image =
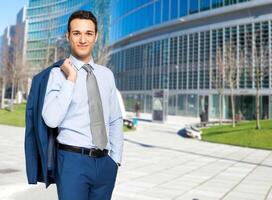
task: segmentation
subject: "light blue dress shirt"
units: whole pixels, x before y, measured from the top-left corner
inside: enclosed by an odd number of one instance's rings
[[[89,148],[96,148],[91,139],[90,120],[88,104],[88,97],[86,85],[86,80],[87,72],[81,67],[85,64],[71,55],[70,59],[77,72],[77,78],[75,83],[66,79],[65,75],[60,68],[53,68],[50,73],[42,112],[42,116],[47,126],[53,128],[58,127],[59,133],[57,137],[58,142],[64,144]],[[92,58],[89,63],[93,68],[93,72],[97,80],[98,85],[102,102],[105,123],[108,139],[108,143],[106,147],[109,150],[111,158],[117,163],[121,163],[123,147],[123,123],[121,111],[116,92],[116,88],[113,73],[107,68],[94,63]]]

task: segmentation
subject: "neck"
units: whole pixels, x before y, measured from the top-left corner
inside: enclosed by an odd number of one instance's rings
[[[91,55],[87,57],[82,58],[84,57],[80,57],[76,55],[72,54],[75,58],[81,61],[86,64],[88,64],[92,58]]]

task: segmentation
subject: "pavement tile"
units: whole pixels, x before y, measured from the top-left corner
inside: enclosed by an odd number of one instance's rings
[[[125,141],[123,161],[122,165],[119,169],[115,188],[112,199],[115,200],[215,200],[219,199],[230,200],[267,200],[272,199],[272,158],[271,151],[253,149],[198,141],[196,140],[182,138],[176,133],[189,121],[185,118],[163,124],[149,123],[140,121],[137,130],[133,132],[125,133]],[[24,129],[20,128],[5,126],[0,126],[0,196],[0,200],[57,200],[55,184],[51,186],[46,190],[43,184],[39,184],[35,186],[30,186],[26,184],[23,144],[24,136]],[[7,170],[12,169],[7,174],[1,173],[1,170]]]

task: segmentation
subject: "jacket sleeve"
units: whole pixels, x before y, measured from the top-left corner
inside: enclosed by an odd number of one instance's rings
[[[37,184],[38,164],[38,152],[37,145],[35,137],[34,129],[33,114],[34,101],[35,93],[35,78],[33,78],[31,87],[26,107],[25,118],[25,145],[25,154],[26,168],[28,183],[31,184]]]

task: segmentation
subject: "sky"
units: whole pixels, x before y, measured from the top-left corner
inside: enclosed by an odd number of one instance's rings
[[[8,25],[12,25],[16,23],[16,16],[19,11],[23,6],[27,4],[27,0],[6,0],[8,1],[3,1],[0,8],[0,35],[2,35],[4,31],[4,30]]]

